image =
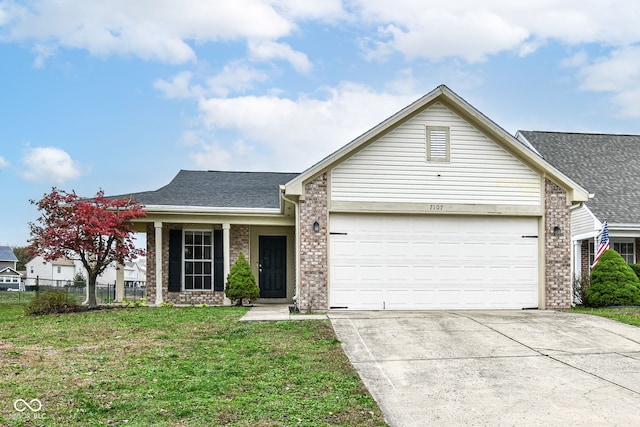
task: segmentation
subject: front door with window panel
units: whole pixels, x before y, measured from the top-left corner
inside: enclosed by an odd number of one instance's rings
[[[259,236],[259,276],[258,278],[261,298],[286,298],[286,236]]]

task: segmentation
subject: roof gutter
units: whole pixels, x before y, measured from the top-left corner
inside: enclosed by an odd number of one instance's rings
[[[155,213],[216,213],[239,214],[245,215],[249,214],[258,215],[268,215],[281,214],[281,208],[241,208],[237,207],[233,208],[225,207],[186,206],[172,205],[144,205],[143,208],[146,211],[151,211]]]

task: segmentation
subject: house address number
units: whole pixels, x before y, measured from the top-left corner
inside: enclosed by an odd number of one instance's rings
[[[436,212],[443,211],[444,205],[442,204],[430,204],[429,207],[429,211]]]

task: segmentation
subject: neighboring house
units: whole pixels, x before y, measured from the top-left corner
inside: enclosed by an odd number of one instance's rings
[[[88,275],[82,264],[79,260],[72,260],[65,258],[60,258],[51,262],[47,261],[42,256],[37,256],[27,263],[27,285],[34,286],[37,277],[40,285],[57,286],[67,286],[72,285],[74,279],[77,274],[81,274],[86,280]],[[146,270],[144,266],[145,261],[139,259],[127,264],[124,269],[125,282],[139,286],[144,285]],[[97,283],[103,285],[107,284],[112,285],[116,282],[117,273],[116,264],[111,264],[107,268],[97,279]]]
[[[295,302],[300,310],[353,309],[471,309],[568,308],[571,303],[571,206],[588,201],[588,192],[446,87],[442,85],[300,174],[251,172],[182,171],[166,186],[154,191],[130,194],[144,204],[147,216],[136,221],[136,230],[147,233],[147,300],[151,302],[226,304],[223,282],[240,251],[246,255],[257,279],[262,301]]]
[[[8,246],[0,246],[0,269],[9,267],[17,271],[17,264],[18,260],[14,253],[12,248]]]
[[[62,257],[52,261],[47,261],[41,256],[36,256],[26,264],[27,278],[28,285],[32,286],[36,284],[36,277],[39,284],[45,286],[58,286],[58,287],[71,285],[75,276],[79,270],[78,270],[74,261]]]
[[[542,157],[589,191],[593,196],[586,202],[578,205],[572,209],[572,215],[573,273],[576,277],[589,273],[598,239],[605,221],[607,221],[611,245],[629,264],[639,263],[638,246],[640,242],[640,165],[640,135],[627,135],[526,131],[518,131],[517,137],[537,151]]]
[[[130,287],[144,287],[146,280],[146,258],[139,258],[134,261],[127,261],[124,266],[124,280],[125,286]]]
[[[17,264],[18,260],[14,253],[12,248],[8,246],[0,246],[0,290],[13,289],[20,289],[22,281],[22,275],[17,270]]]

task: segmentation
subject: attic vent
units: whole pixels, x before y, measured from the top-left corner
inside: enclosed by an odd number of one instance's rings
[[[426,130],[427,142],[427,161],[436,161],[445,162],[449,161],[449,151],[450,143],[449,128],[445,127],[427,126]]]

